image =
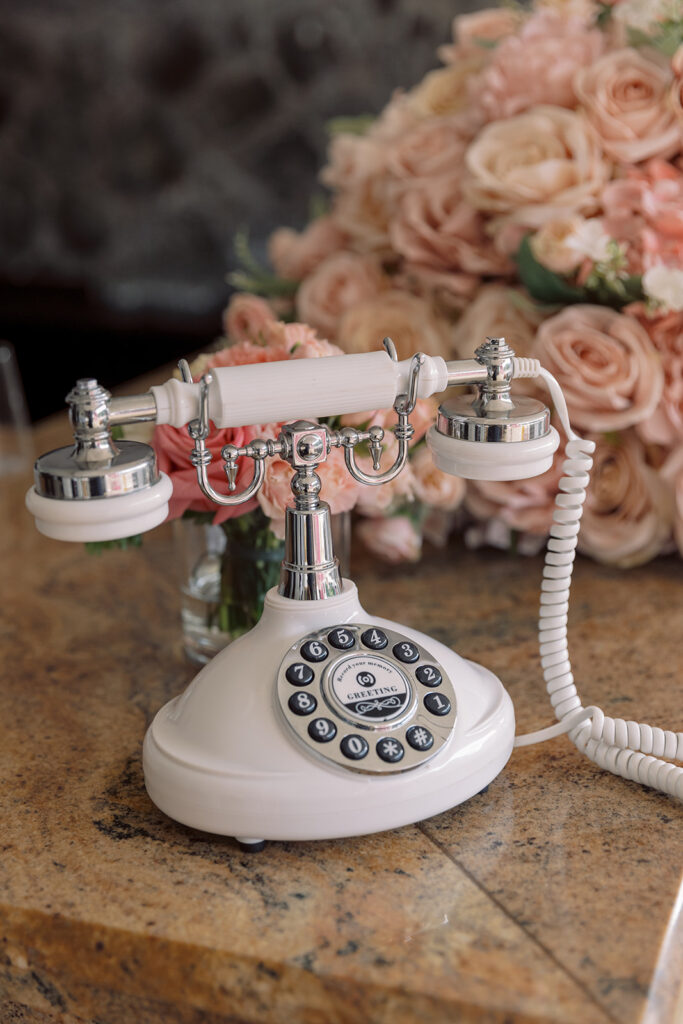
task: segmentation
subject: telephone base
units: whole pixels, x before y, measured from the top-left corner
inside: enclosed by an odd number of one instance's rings
[[[159,710],[144,739],[143,760],[146,787],[153,802],[173,819],[202,831],[236,837],[251,844],[265,840],[331,839],[373,833],[419,821],[453,807],[483,790],[504,767],[512,751],[515,727],[512,702],[497,677],[420,632],[368,614],[362,609],[354,583],[345,579],[342,594],[322,601],[289,600],[271,589],[266,598],[263,615],[256,627],[224,650],[199,672],[186,691]],[[398,631],[430,652],[448,674],[455,693],[456,713],[452,731],[445,744],[431,759],[408,770],[381,775],[365,773],[318,758],[292,733],[277,701],[276,682],[281,661],[293,644],[310,631],[369,622],[382,629]]]

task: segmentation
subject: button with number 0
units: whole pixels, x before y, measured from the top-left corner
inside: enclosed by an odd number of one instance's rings
[[[314,679],[314,673],[310,666],[303,663],[294,663],[287,668],[285,675],[287,680],[294,686],[305,685],[309,684]]]
[[[367,741],[362,737],[356,734],[352,734],[344,737],[341,742],[340,747],[343,754],[348,758],[352,760],[359,760],[363,758],[367,755],[369,747]]]
[[[301,650],[301,654],[306,661],[313,662],[320,662],[324,660],[328,657],[329,652],[326,646],[318,640],[309,641],[302,645]]]
[[[373,627],[363,632],[361,636],[361,640],[364,646],[373,650],[382,650],[387,646],[388,642],[386,635],[383,631]]]
[[[328,633],[328,640],[333,647],[343,650],[349,649],[354,646],[355,641],[354,636],[349,630],[343,627],[339,627]]]
[[[418,667],[415,671],[417,679],[424,685],[431,687],[436,687],[440,685],[442,681],[442,675],[435,666],[426,664]]]
[[[450,702],[442,693],[428,693],[423,700],[424,705],[428,711],[437,716],[443,716],[448,714],[452,708]]]
[[[333,739],[337,733],[337,728],[333,721],[327,718],[316,718],[309,723],[308,728],[308,733],[311,738],[317,742],[324,743]]]
[[[314,712],[317,706],[317,701],[310,693],[303,691],[299,691],[292,694],[288,701],[288,705],[291,711],[295,714],[303,716],[308,715]]]
[[[419,651],[415,645],[406,641],[401,641],[403,642],[396,643],[393,648],[393,654],[398,660],[404,663],[413,663],[419,659]]]

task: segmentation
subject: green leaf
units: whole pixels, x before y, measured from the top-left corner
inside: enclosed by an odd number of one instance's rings
[[[597,27],[604,29],[608,27],[612,17],[612,5],[607,3],[599,3],[597,8],[596,23]]]
[[[516,255],[516,259],[521,280],[533,298],[543,303],[550,304],[560,303],[564,305],[586,301],[586,293],[584,289],[574,286],[566,279],[547,268],[537,261],[533,253],[530,242],[530,235],[526,235],[522,241]]]
[[[120,538],[106,541],[86,542],[85,547],[87,552],[92,555],[99,556],[106,550],[124,550],[135,547],[141,547],[142,543],[142,536],[140,534],[125,538]]]
[[[330,119],[326,125],[327,132],[331,137],[339,134],[347,134],[364,135],[375,120],[375,116],[370,113],[353,116],[341,116]]]

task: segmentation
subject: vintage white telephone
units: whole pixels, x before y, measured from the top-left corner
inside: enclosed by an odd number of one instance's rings
[[[409,418],[417,400],[459,385],[474,385],[476,393],[447,398],[426,438],[435,462],[443,471],[466,478],[496,480],[532,477],[549,469],[560,440],[547,408],[535,399],[510,395],[513,377],[539,377],[546,382],[568,442],[544,572],[539,624],[542,666],[558,725],[516,740],[518,744],[543,740],[564,731],[596,764],[682,799],[683,769],[670,762],[683,759],[683,734],[607,717],[598,708],[583,708],[573,682],[566,641],[570,579],[593,446],[572,433],[558,383],[534,360],[517,359],[503,338],[491,338],[478,348],[474,359],[449,362],[419,353],[400,363],[389,338],[383,352],[220,368],[193,383],[186,363],[181,364],[184,380],[171,379],[146,395],[115,399],[92,379],[80,380],[68,397],[76,444],[39,457],[27,503],[40,531],[53,538],[76,541],[116,539],[149,530],[166,519],[172,483],[157,470],[153,449],[136,441],[111,441],[112,425],[150,420],[188,429],[195,445],[191,456],[202,492],[219,505],[237,504],[253,497],[263,480],[265,459],[277,454],[291,465],[294,502],[286,511],[286,547],[279,586],[268,593],[260,623],[204,666],[185,692],[160,709],[146,735],[143,752],[145,783],[153,802],[175,820],[205,831],[233,836],[255,850],[267,839],[318,839],[370,833],[421,820],[458,804],[483,789],[504,767],[515,744],[513,704],[498,678],[425,634],[364,612],[353,582],[341,579],[331,542],[328,506],[320,500],[317,467],[334,447],[343,448],[348,471],[359,481],[375,485],[394,478],[405,465],[413,429]],[[240,449],[228,444],[222,451],[229,490],[233,492],[238,458],[254,460],[253,482],[239,495],[217,493],[207,480],[209,419],[222,428],[293,419],[275,440],[256,440]],[[398,454],[393,467],[380,473],[381,428],[330,430],[315,418],[394,406]],[[368,444],[376,473],[367,475],[356,464],[354,446]]]

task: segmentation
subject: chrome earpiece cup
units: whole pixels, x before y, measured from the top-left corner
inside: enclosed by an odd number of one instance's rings
[[[165,520],[168,514],[168,505],[173,488],[170,478],[162,472],[157,482],[152,485],[130,493],[84,500],[66,500],[46,497],[38,493],[34,487],[30,488],[25,498],[26,506],[35,518],[36,528],[44,535],[57,540],[79,542],[102,541],[126,538],[151,530]]]
[[[550,426],[546,435],[530,440],[488,442],[464,440],[440,433],[434,425],[427,433],[426,440],[436,466],[446,473],[466,479],[499,481],[524,479],[540,475],[552,467],[554,453],[559,446],[560,438],[554,427]]]

